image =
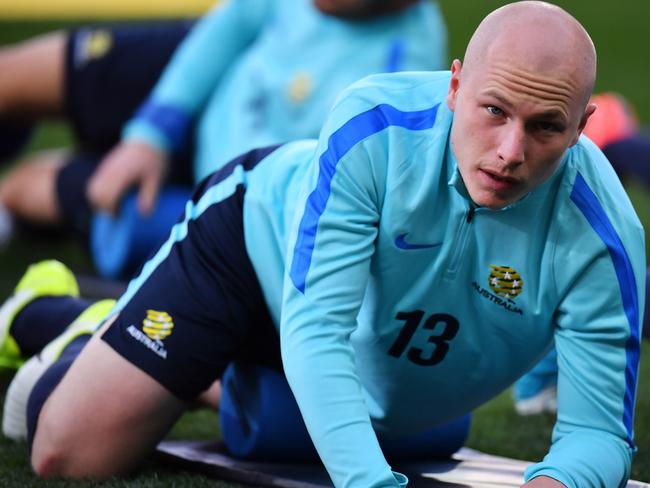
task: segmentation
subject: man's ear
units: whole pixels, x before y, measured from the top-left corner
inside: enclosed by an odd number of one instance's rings
[[[593,103],[589,103],[586,108],[581,119],[575,136],[570,145],[571,146],[576,144],[586,125],[589,118],[595,111],[597,109],[597,105]]]
[[[448,90],[447,99],[447,104],[450,110],[454,111],[455,109],[457,96],[459,88],[461,74],[462,64],[459,59],[455,59],[452,63],[451,68],[451,78]]]

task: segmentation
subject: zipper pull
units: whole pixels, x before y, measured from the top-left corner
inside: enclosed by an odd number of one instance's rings
[[[466,218],[466,222],[469,223],[472,221],[475,211],[475,206],[471,204],[470,205]]]

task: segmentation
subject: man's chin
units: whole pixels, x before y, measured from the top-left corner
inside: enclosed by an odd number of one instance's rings
[[[472,200],[476,206],[488,208],[492,210],[500,210],[516,201],[519,197],[508,195],[500,195],[490,192],[481,191],[475,195],[469,194]]]
[[[356,7],[347,8],[338,7],[327,0],[314,0],[314,4],[318,10],[327,15],[346,20],[363,20],[385,14],[398,8],[392,6],[387,2],[385,3],[368,0]]]

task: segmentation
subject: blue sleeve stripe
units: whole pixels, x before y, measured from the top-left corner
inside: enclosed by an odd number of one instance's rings
[[[330,136],[327,147],[319,159],[319,174],[317,180],[316,187],[307,199],[303,215],[299,227],[290,270],[290,276],[295,287],[304,294],[306,279],[311,263],[316,237],[319,220],[323,213],[330,196],[331,184],[335,174],[337,165],[341,159],[351,148],[364,139],[390,126],[402,127],[411,130],[422,130],[431,128],[435,122],[439,104],[425,110],[409,112],[403,112],[390,105],[381,104],[350,119]]]
[[[636,283],[631,262],[624,246],[600,203],[583,178],[578,172],[571,195],[571,199],[582,212],[595,231],[606,245],[613,262],[621,293],[624,309],[630,330],[630,335],[626,343],[626,368],[625,372],[626,384],[623,421],[627,431],[628,437],[627,441],[633,448],[633,411],[640,352],[639,325],[639,309]]]
[[[169,105],[159,104],[152,100],[146,100],[140,107],[136,113],[135,117],[151,124],[163,133],[167,139],[173,151],[179,150],[185,143],[189,127],[192,119],[185,111],[177,107]]]
[[[391,44],[389,52],[388,63],[386,69],[389,73],[401,71],[404,57],[404,42],[401,40],[396,40]]]

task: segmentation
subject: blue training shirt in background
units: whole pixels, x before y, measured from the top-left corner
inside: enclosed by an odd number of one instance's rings
[[[178,49],[150,97],[124,131],[124,138],[141,140],[166,151],[173,151],[184,143],[192,125],[196,124],[197,150],[194,170],[197,181],[249,149],[302,138],[316,137],[338,93],[349,84],[369,74],[392,71],[444,69],[446,62],[446,29],[436,2],[421,1],[401,12],[363,21],[349,21],[323,14],[314,7],[312,0],[223,0],[200,21]]]

